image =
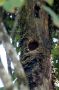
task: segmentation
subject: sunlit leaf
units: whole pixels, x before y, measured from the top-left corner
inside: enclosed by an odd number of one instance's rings
[[[49,5],[53,5],[54,0],[45,0]]]
[[[0,0],[0,6],[2,6],[5,2],[7,0]]]
[[[3,6],[5,10],[10,11],[15,10],[13,9],[19,7],[20,8],[24,5],[25,1],[26,0],[7,0],[4,4]]]

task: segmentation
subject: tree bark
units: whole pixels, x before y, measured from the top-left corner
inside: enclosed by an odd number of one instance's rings
[[[49,35],[48,20],[48,16],[45,11],[41,8],[41,5],[44,4],[44,0],[27,0],[27,1],[26,5],[22,8],[20,16],[20,20],[19,23],[20,21],[21,33],[20,31],[21,38],[20,42],[21,52],[21,62],[22,64],[27,77],[29,86],[30,88],[30,90],[53,90],[53,87],[51,81],[51,70],[50,55],[50,46]]]

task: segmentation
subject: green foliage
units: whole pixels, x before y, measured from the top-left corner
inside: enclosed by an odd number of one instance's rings
[[[59,87],[56,87],[56,90],[59,90]]]
[[[18,7],[20,8],[24,5],[24,1],[26,0],[9,0],[5,2],[3,6],[5,9],[5,10],[9,11],[13,11],[11,10]]]
[[[54,66],[57,79],[59,80],[59,43],[58,45],[54,45],[53,49],[52,50],[53,63]]]
[[[54,56],[59,56],[59,45],[55,46],[52,50],[52,54],[54,58]]]
[[[45,0],[49,5],[53,5],[54,0]]]
[[[5,2],[7,0],[0,0],[0,6],[2,6]]]
[[[6,16],[6,18],[4,14],[5,19],[4,17],[4,20],[3,18],[5,26],[9,35],[11,34],[12,26],[13,28],[14,21],[15,20],[11,19],[10,18],[7,14]]]
[[[0,6],[3,6],[4,9],[10,12],[13,12],[15,8],[20,8],[24,5],[25,1],[26,0],[0,0]]]

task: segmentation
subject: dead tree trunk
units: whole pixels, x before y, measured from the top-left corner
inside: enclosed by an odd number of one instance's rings
[[[27,0],[27,3],[26,4],[22,9],[20,16],[20,20],[19,23],[20,21],[21,33],[20,31],[21,38],[20,42],[21,50],[21,62],[22,64],[27,77],[29,86],[30,88],[30,90],[53,90],[53,88],[51,82],[51,71],[50,56],[50,43],[49,38],[48,23],[48,16],[45,11],[41,8],[41,6],[44,2],[43,1],[45,0]]]

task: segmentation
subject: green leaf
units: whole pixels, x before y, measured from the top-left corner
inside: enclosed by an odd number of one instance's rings
[[[55,0],[45,0],[48,4],[52,6],[54,1]]]
[[[15,8],[20,8],[24,5],[25,1],[26,0],[7,0],[4,4],[3,6],[5,10],[10,11],[11,11]]]
[[[53,57],[58,56],[59,56],[59,45],[56,46],[52,49],[52,53]]]
[[[0,0],[0,6],[2,6],[5,2],[7,0]]]

